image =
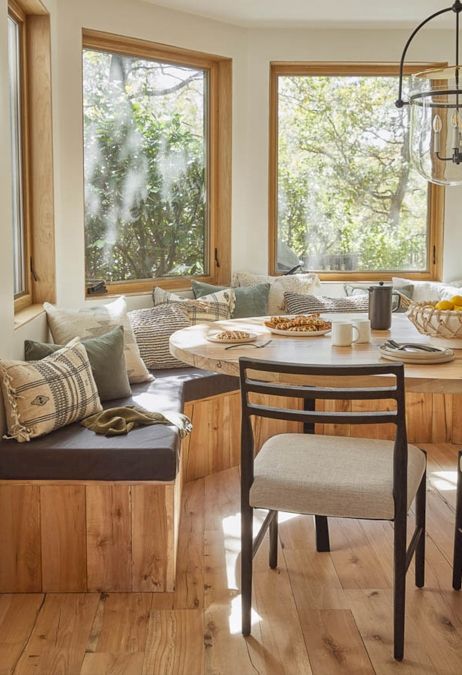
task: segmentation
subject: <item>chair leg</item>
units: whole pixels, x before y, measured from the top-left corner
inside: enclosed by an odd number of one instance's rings
[[[330,550],[329,532],[328,525],[328,520],[326,516],[315,515],[316,539],[316,550],[319,552],[329,552]]]
[[[277,514],[271,522],[269,528],[269,565],[271,569],[275,569],[277,567],[278,557],[278,516]]]
[[[399,661],[403,660],[404,652],[405,609],[406,573],[406,542],[407,528],[406,513],[395,518],[394,527],[394,658]]]
[[[462,583],[462,473],[461,469],[462,451],[458,457],[458,468],[457,473],[458,477],[457,484],[457,499],[455,525],[454,545],[453,566],[453,586],[454,590],[460,590]]]
[[[249,506],[241,507],[241,582],[242,604],[242,634],[247,637],[251,632],[251,614],[252,592],[252,577],[253,555],[253,509]]]
[[[415,551],[415,583],[417,587],[422,588],[425,582],[425,553],[426,507],[426,471],[424,474],[416,496],[416,528],[423,529]]]

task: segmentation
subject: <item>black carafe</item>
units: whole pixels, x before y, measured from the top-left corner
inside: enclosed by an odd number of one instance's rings
[[[368,288],[369,296],[369,304],[368,315],[371,322],[371,330],[387,330],[391,327],[392,319],[392,298],[393,290],[392,286],[385,286],[383,282],[379,282],[378,286],[372,286]]]

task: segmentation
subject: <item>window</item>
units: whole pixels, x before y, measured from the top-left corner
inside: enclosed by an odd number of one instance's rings
[[[11,136],[11,175],[12,197],[13,249],[14,273],[14,294],[16,299],[28,292],[28,280],[26,270],[26,241],[25,208],[23,172],[23,140],[24,136],[23,121],[24,75],[23,52],[23,20],[20,14],[10,14],[8,18],[8,57],[9,79],[9,112]]]
[[[185,285],[186,278],[197,277],[214,280],[219,276],[226,227],[223,221],[221,233],[217,217],[217,203],[221,196],[215,178],[219,149],[225,143],[220,134],[217,107],[212,104],[220,92],[220,61],[134,40],[111,37],[104,39],[86,31],[84,36],[83,67],[86,287],[103,280],[113,292],[149,289],[161,279],[165,285]]]
[[[8,21],[9,114],[11,145],[11,167],[14,291],[14,307],[16,313],[33,304],[38,306],[15,320],[17,326],[24,320],[28,320],[44,301],[55,302],[53,166],[52,144],[50,27],[50,18],[39,0],[10,0]]]
[[[319,272],[323,278],[385,278],[396,272],[410,276],[431,277],[438,275],[439,239],[442,223],[443,188],[427,183],[410,164],[407,149],[407,131],[403,122],[403,113],[394,106],[398,84],[398,69],[392,66],[331,64],[301,66],[272,64],[271,168],[270,213],[271,248],[273,271],[281,273],[301,263],[303,269]]]

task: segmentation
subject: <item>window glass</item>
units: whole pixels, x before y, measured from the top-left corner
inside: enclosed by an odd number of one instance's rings
[[[18,296],[26,292],[25,271],[25,256],[23,202],[22,169],[21,109],[21,56],[20,25],[12,18],[8,16],[8,55],[9,77],[9,114],[11,134],[12,213],[13,233],[14,279],[14,295]]]
[[[430,265],[428,250],[429,246],[428,183],[410,166],[406,126],[403,122],[403,112],[394,107],[399,79],[395,76],[344,76],[278,75],[277,235],[277,271],[286,271],[300,261],[305,269],[323,272],[358,272],[427,271]]]
[[[200,275],[208,273],[208,204],[207,164],[208,70],[85,48],[83,54],[86,280],[104,279],[107,283],[155,278]]]

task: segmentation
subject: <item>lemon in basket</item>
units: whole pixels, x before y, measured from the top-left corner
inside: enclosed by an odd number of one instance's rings
[[[462,295],[456,295],[450,298],[450,302],[451,302],[455,305],[454,309],[459,308],[461,308],[462,310]]]
[[[435,305],[435,309],[442,310],[453,310],[454,308],[454,304],[451,298],[450,302],[449,300],[442,300],[436,303]]]

